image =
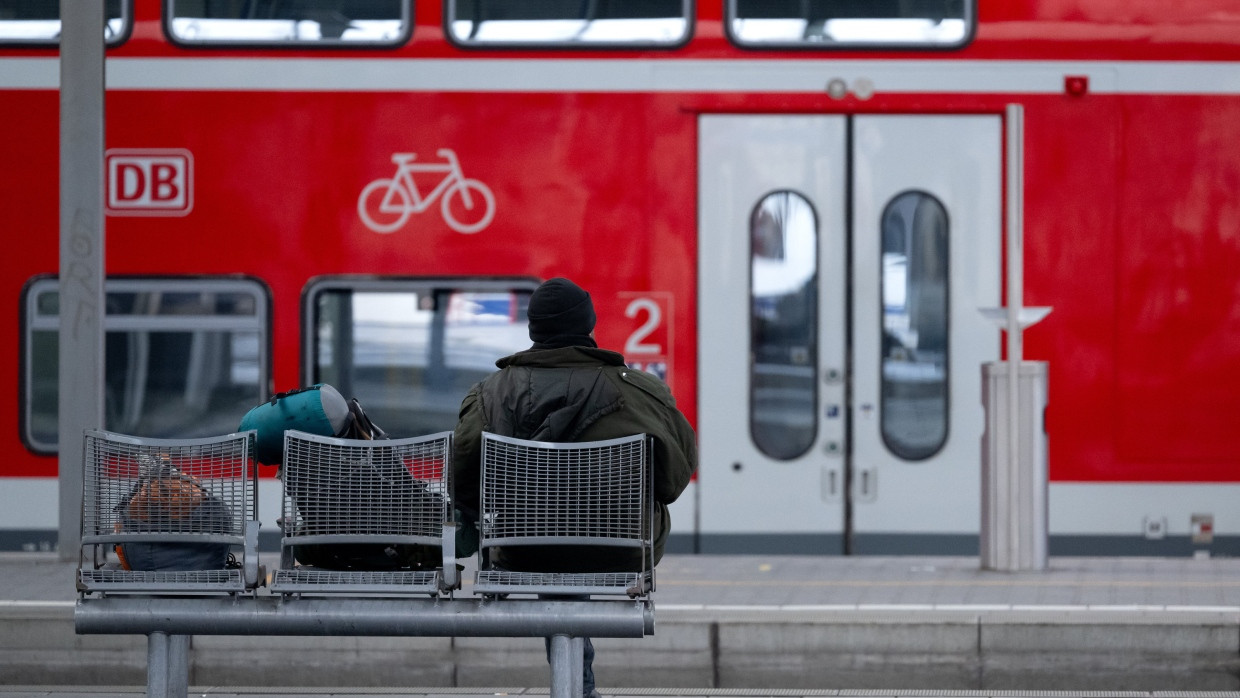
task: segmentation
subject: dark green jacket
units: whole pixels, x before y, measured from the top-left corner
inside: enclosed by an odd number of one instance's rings
[[[674,502],[687,486],[697,466],[696,436],[664,382],[647,373],[626,367],[621,354],[597,348],[577,346],[551,349],[523,351],[496,361],[500,370],[474,386],[463,400],[454,439],[453,469],[455,504],[469,520],[476,521],[479,498],[481,435],[483,431],[526,439],[567,442],[599,440],[644,433],[654,438],[653,478],[654,498],[654,558],[660,560],[670,527],[668,504]],[[637,569],[641,558],[615,548],[566,550],[514,549],[500,551],[495,562],[509,570],[534,569],[542,571],[615,571]]]

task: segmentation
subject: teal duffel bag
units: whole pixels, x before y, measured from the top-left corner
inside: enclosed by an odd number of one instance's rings
[[[256,457],[259,462],[268,465],[281,465],[284,446],[284,431],[291,429],[324,436],[339,436],[347,430],[351,422],[349,405],[340,392],[330,385],[321,383],[315,385],[277,394],[267,401],[249,410],[241,420],[239,430],[244,431],[252,429],[257,431]]]

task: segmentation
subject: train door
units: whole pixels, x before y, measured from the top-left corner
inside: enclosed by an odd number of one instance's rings
[[[699,122],[699,416],[698,542],[701,552],[976,554],[980,496],[981,364],[998,358],[999,333],[977,310],[999,305],[1001,254],[1001,125],[999,116],[753,116],[704,115]]]

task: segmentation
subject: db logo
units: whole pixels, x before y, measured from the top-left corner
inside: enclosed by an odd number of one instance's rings
[[[183,216],[189,213],[193,204],[193,161],[191,152],[181,149],[111,149],[106,151],[107,204],[106,211],[108,215],[155,216]]]

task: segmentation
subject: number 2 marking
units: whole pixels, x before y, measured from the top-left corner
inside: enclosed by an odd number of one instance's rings
[[[630,335],[625,345],[625,354],[662,354],[663,349],[660,344],[643,342],[660,324],[662,315],[660,306],[650,298],[638,298],[629,303],[625,310],[626,317],[635,318],[644,310],[647,314],[647,318],[643,324]]]

